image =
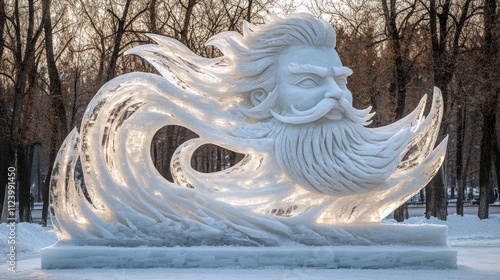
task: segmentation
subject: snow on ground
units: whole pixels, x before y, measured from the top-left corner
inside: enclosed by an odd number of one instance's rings
[[[411,224],[436,224],[447,225],[449,229],[448,232],[448,241],[450,246],[466,246],[477,245],[482,246],[495,245],[500,246],[500,214],[490,215],[490,219],[480,220],[476,215],[469,215],[461,216],[454,214],[448,216],[447,221],[442,221],[434,217],[428,220],[424,217],[413,217],[405,221],[404,223]],[[396,223],[396,220],[384,220],[384,223]]]
[[[28,258],[34,256],[39,256],[41,249],[55,243],[57,238],[53,230],[47,230],[38,224],[28,223],[18,223],[15,227],[15,239],[16,254],[18,258]],[[9,244],[9,239],[10,229],[8,224],[0,224],[0,260],[2,263],[6,262],[8,250],[12,244]]]
[[[7,260],[9,229],[6,224],[0,224],[0,279],[70,279],[78,280],[85,279],[135,279],[147,277],[149,279],[201,279],[205,280],[252,279],[282,279],[291,280],[314,279],[381,279],[385,280],[396,279],[479,279],[484,280],[500,278],[500,215],[490,215],[490,219],[480,220],[472,215],[461,216],[450,215],[447,221],[441,221],[433,218],[429,220],[422,217],[411,218],[404,222],[410,224],[443,224],[449,226],[449,244],[458,251],[458,269],[406,268],[370,270],[352,269],[336,269],[332,270],[303,268],[291,269],[276,267],[253,269],[224,268],[220,269],[169,269],[165,268],[145,269],[96,269],[44,270],[40,269],[40,263],[39,250],[54,243],[57,239],[53,230],[44,228],[35,224],[21,223],[16,225],[16,247],[17,265],[15,273],[8,271]],[[395,220],[384,220],[384,223],[395,223]]]

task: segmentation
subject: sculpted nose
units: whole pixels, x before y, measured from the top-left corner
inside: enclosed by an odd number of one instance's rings
[[[329,79],[328,82],[327,86],[327,90],[324,96],[324,98],[332,98],[338,100],[343,97],[343,92],[341,88],[339,86],[333,79]]]
[[[338,100],[339,99],[343,96],[343,92],[339,89],[337,90],[329,90],[329,91],[325,93],[324,97],[327,98],[333,98]]]

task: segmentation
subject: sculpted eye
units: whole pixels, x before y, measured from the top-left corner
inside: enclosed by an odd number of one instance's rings
[[[318,84],[314,79],[310,78],[305,78],[296,83],[296,85],[297,85],[304,88],[309,88],[313,87],[318,86]]]

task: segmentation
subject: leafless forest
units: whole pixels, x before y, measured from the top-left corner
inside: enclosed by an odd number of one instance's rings
[[[15,167],[20,221],[31,221],[31,203],[44,202],[43,223],[46,223],[51,167],[60,145],[69,131],[78,126],[87,104],[102,85],[116,76],[133,71],[154,72],[153,68],[137,57],[122,55],[130,47],[151,42],[144,34],[156,33],[174,37],[200,55],[211,57],[221,55],[217,50],[203,44],[214,34],[228,30],[239,31],[244,20],[260,24],[269,13],[284,14],[305,9],[331,22],[337,32],[338,51],[345,64],[355,71],[348,81],[358,108],[372,106],[377,113],[371,126],[381,126],[401,118],[413,109],[424,94],[430,95],[434,85],[442,90],[445,102],[445,114],[439,138],[449,135],[448,154],[441,171],[419,196],[426,205],[426,215],[446,219],[448,202],[456,202],[458,215],[463,213],[463,205],[475,201],[479,203],[478,217],[487,219],[489,206],[500,181],[499,123],[500,73],[500,3],[496,0],[350,0],[332,1],[310,0],[299,5],[270,0],[135,0],[0,0],[0,149],[0,210],[3,209],[2,220],[6,219],[8,168]],[[178,144],[197,135],[181,127],[169,126],[158,131],[151,146],[152,158],[161,174],[170,180],[169,158]],[[200,171],[212,172],[224,169],[241,159],[241,155],[213,146],[205,146],[196,153],[191,163]],[[394,213],[398,220],[405,218],[405,205]]]

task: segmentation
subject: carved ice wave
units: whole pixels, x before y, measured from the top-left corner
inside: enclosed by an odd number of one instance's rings
[[[442,112],[441,94],[435,90],[432,109],[427,120],[419,119],[425,106],[423,102],[406,118],[384,129],[388,132],[394,132],[411,124],[418,133],[412,144],[423,152],[417,158],[410,154],[401,165],[404,176],[397,176],[394,187],[387,190],[339,198],[310,193],[297,186],[276,169],[276,163],[266,156],[272,146],[269,139],[236,138],[217,126],[217,122],[206,122],[206,116],[211,115],[213,120],[226,120],[225,116],[211,105],[201,103],[198,98],[183,92],[166,80],[156,75],[135,73],[120,77],[105,85],[90,104],[81,127],[81,135],[74,129],[64,143],[56,160],[51,186],[53,190],[52,209],[54,225],[60,233],[59,239],[86,244],[111,244],[118,245],[143,244],[168,246],[213,244],[272,245],[294,242],[317,245],[329,244],[340,236],[350,236],[350,232],[327,225],[372,222],[379,221],[420,190],[432,177],[442,162],[447,140],[432,150]],[[187,142],[176,151],[172,166],[176,185],[167,181],[156,171],[151,159],[150,148],[152,137],[159,128],[170,124],[182,125],[197,132],[201,137]],[[208,174],[199,173],[190,167],[190,157],[196,148],[207,143],[213,143],[247,155],[239,164],[227,170]],[[88,203],[74,177],[74,168],[78,158],[82,159],[86,189],[93,201]],[[198,113],[183,113],[187,106],[197,103]]]
[[[414,111],[404,118],[388,126],[372,129],[377,132],[395,137],[406,131],[408,146],[399,153],[403,159],[394,172],[384,183],[384,188],[352,195],[334,196],[310,192],[292,180],[281,170],[272,155],[275,147],[270,128],[274,120],[256,122],[242,114],[240,108],[250,108],[249,103],[239,95],[222,95],[231,87],[219,78],[230,70],[213,65],[224,65],[226,58],[208,59],[199,57],[175,40],[157,35],[150,35],[159,45],[148,45],[135,48],[128,52],[139,55],[152,64],[162,76],[144,73],[131,73],[114,79],[103,86],[88,106],[78,133],[75,128],[65,140],[56,159],[51,182],[52,220],[61,243],[125,246],[145,245],[160,246],[233,245],[279,245],[300,243],[309,245],[356,244],[377,244],[377,237],[355,234],[357,225],[373,226],[414,195],[434,176],[443,161],[447,139],[434,148],[442,116],[442,99],[440,91],[435,87],[430,113],[424,119],[425,95]],[[165,180],[154,167],[150,152],[151,142],[155,133],[165,125],[181,125],[196,132],[200,137],[187,141],[177,149],[170,164],[175,184]],[[190,167],[191,157],[195,150],[205,144],[213,144],[247,155],[237,165],[220,172],[204,174]],[[75,166],[79,158],[82,162],[85,187],[91,202],[86,199],[80,182],[75,179]],[[218,91],[206,90],[216,86]]]

